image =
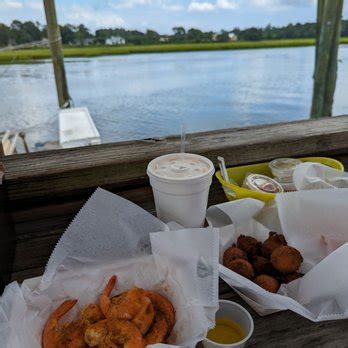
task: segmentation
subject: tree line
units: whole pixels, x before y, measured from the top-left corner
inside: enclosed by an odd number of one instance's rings
[[[223,30],[217,33],[212,31],[205,32],[195,28],[186,29],[183,27],[174,27],[171,35],[162,35],[153,30],[147,30],[145,33],[137,30],[128,30],[120,28],[99,29],[92,33],[84,24],[76,25],[67,24],[60,27],[63,44],[81,46],[93,44],[100,45],[105,44],[105,41],[112,36],[119,36],[125,39],[127,44],[141,45],[163,43],[194,43],[218,41],[219,42],[225,42],[230,41],[232,32],[239,41],[253,41],[275,39],[306,38],[314,38],[316,34],[316,23],[297,23],[279,27],[269,25],[263,28],[252,27],[244,29],[235,28],[229,31]],[[38,22],[27,21],[25,22],[15,20],[8,26],[0,22],[0,46],[14,45],[28,43],[34,41],[39,41],[47,37],[46,27]],[[342,20],[342,36],[348,36],[348,20]]]

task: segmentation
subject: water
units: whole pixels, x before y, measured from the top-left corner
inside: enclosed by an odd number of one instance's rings
[[[248,125],[289,121],[309,118],[312,88],[312,77],[314,62],[314,47],[265,49],[232,51],[195,52],[98,57],[94,58],[74,58],[65,60],[70,93],[77,107],[87,105],[104,142],[156,137],[180,133],[182,121],[186,123],[188,132],[193,132]],[[32,143],[58,139],[57,100],[52,65],[48,60],[37,64],[0,65],[0,130],[11,129],[26,129]],[[340,62],[334,108],[334,115],[348,113],[348,99],[345,94],[348,89],[348,46],[341,46],[339,54]]]

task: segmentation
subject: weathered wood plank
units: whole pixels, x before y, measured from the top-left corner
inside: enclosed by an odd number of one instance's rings
[[[15,249],[15,236],[13,223],[11,213],[7,204],[8,200],[7,194],[2,183],[3,176],[2,165],[0,161],[0,291],[9,280],[9,270],[11,270],[14,261]]]
[[[11,281],[16,281],[20,283],[27,279],[36,278],[34,277],[42,276],[42,275],[44,272],[45,267],[43,266],[44,267],[25,269],[27,270],[15,272],[11,274],[10,282]]]
[[[141,185],[147,182],[146,174],[146,168],[148,161],[159,155],[178,151],[180,141],[179,137],[169,137],[158,141],[140,141],[109,144],[65,150],[50,151],[9,157],[4,159],[5,173],[5,180],[9,196],[12,201],[30,199],[34,197],[38,199],[45,199],[46,195],[53,195],[57,197],[86,191],[97,186],[102,186],[113,189],[118,189],[132,185]],[[332,155],[346,152],[348,145],[348,116],[338,117],[262,126],[233,129],[193,134],[188,137],[187,151],[201,154],[208,157],[216,163],[216,156],[223,155],[226,159],[227,165],[238,165],[263,161],[282,156],[299,156],[318,153]]]
[[[247,305],[236,293],[232,291],[223,294],[219,297],[239,303],[250,312],[253,318],[255,326],[253,335],[246,347],[271,348],[307,347],[310,348],[314,347],[331,348],[339,348],[347,347],[347,320],[326,321],[324,322],[314,323],[290,311],[283,311],[263,317],[260,316]]]
[[[78,200],[59,204],[53,203],[42,206],[22,208],[13,212],[13,218],[15,222],[15,237],[12,243],[15,245],[15,255],[11,272],[21,272],[33,268],[39,268],[45,265],[56,243],[69,224],[88,198],[87,196],[85,200]],[[148,211],[154,214],[155,210],[151,188],[149,186],[115,193],[134,202]],[[225,201],[225,198],[218,182],[215,180],[211,190],[209,204],[211,205],[220,203]]]

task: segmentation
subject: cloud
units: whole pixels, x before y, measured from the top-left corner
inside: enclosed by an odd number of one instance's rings
[[[251,5],[258,8],[263,8],[271,10],[285,10],[291,8],[311,6],[311,5],[316,4],[316,0],[251,0]]]
[[[84,23],[88,27],[94,28],[117,27],[124,27],[126,23],[121,17],[116,14],[112,13],[109,11],[101,10],[103,11],[97,11],[91,8],[87,7],[83,7],[76,5],[69,8],[66,12],[66,17],[67,21],[76,24]]]
[[[118,2],[109,2],[109,6],[114,9],[131,8],[138,6],[161,5],[162,1],[163,0],[124,0],[126,1]]]
[[[198,2],[194,1],[189,4],[188,11],[193,11],[202,12],[211,11],[215,9],[215,5],[211,3],[207,2]]]
[[[181,5],[170,5],[164,4],[163,6],[162,4],[162,9],[176,12],[177,11],[181,11],[185,9],[185,7]]]
[[[216,7],[218,8],[232,10],[239,8],[239,5],[236,1],[232,0],[217,0]]]
[[[4,1],[0,1],[0,9],[19,9],[23,7],[23,3],[19,1],[13,0],[2,0]]]
[[[173,11],[180,11],[185,9],[185,7],[179,4],[173,4],[168,0],[125,0],[127,1],[120,2],[114,3],[116,2],[109,2],[109,4],[110,8],[115,9],[129,9],[134,8],[138,6],[148,6],[160,8],[164,10]]]
[[[33,1],[29,2],[25,5],[34,10],[38,10],[42,11],[44,10],[44,6],[42,1]]]

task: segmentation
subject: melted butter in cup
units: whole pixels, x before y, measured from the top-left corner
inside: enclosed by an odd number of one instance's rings
[[[216,314],[216,326],[208,332],[207,337],[202,341],[204,348],[214,348],[225,347],[242,348],[250,338],[253,332],[254,328],[253,320],[249,312],[240,305],[234,302],[225,300],[219,300],[219,309]]]
[[[234,321],[227,318],[217,318],[216,321],[215,327],[208,332],[207,338],[217,343],[224,344],[228,344],[237,343],[241,341],[245,338],[245,333],[241,325]]]

